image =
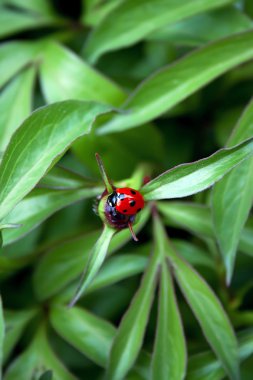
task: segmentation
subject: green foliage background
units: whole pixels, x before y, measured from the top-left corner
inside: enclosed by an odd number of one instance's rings
[[[0,7],[0,238],[0,278],[2,301],[0,316],[0,358],[4,380],[100,380],[191,380],[252,379],[253,327],[252,295],[253,218],[251,211],[253,196],[253,62],[253,8],[251,0],[107,0],[87,0],[65,3],[55,0],[0,0]],[[102,231],[102,221],[92,212],[94,200],[104,190],[95,159],[95,151],[101,155],[109,175],[117,186],[131,186],[143,192],[146,205],[134,227],[140,242],[132,242],[128,229],[116,234],[107,227]],[[74,308],[67,307],[77,288],[84,268],[80,298]],[[154,180],[143,186],[144,176],[149,176]]]

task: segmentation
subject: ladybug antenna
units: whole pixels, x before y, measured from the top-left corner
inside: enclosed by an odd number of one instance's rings
[[[100,172],[104,183],[107,191],[108,193],[112,193],[114,189],[110,179],[109,179],[105,170],[105,168],[102,160],[99,154],[97,152],[95,155]]]
[[[138,241],[138,239],[135,234],[132,227],[132,223],[128,222],[128,226],[131,233],[132,237],[134,241]]]

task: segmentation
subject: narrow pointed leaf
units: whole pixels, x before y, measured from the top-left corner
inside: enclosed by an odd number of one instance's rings
[[[168,380],[166,379],[180,380],[184,379],[186,368],[186,349],[182,323],[176,301],[172,280],[169,270],[165,262],[163,262],[161,270],[160,282],[159,301],[158,318],[155,345],[152,359],[151,376],[151,380]]]
[[[96,61],[99,56],[103,53],[131,45],[139,41],[155,30],[165,25],[172,24],[182,19],[209,9],[219,7],[231,3],[231,0],[214,0],[211,2],[207,0],[191,0],[182,3],[175,0],[137,0],[126,0],[119,3],[101,22],[93,32],[88,41],[86,48],[86,53],[92,62]]]
[[[89,254],[87,264],[82,275],[77,291],[70,303],[70,306],[73,306],[84,292],[88,286],[92,281],[98,272],[104,261],[107,253],[110,242],[112,238],[116,231],[116,230],[106,225],[105,224],[102,233],[97,241],[95,245]]]
[[[56,332],[65,340],[83,354],[100,366],[105,367],[108,360],[110,349],[116,330],[110,323],[100,318],[81,308],[75,307],[68,309],[64,306],[55,305],[52,309],[50,315],[50,320]]]
[[[40,109],[32,114],[13,135],[10,143],[5,153],[0,166],[0,220],[10,212],[14,207],[36,184],[43,176],[54,160],[68,148],[72,142],[82,135],[89,133],[94,120],[99,114],[104,113],[110,109],[107,106],[94,103],[87,103],[79,101],[66,101],[59,103],[55,103],[51,105]]]
[[[154,253],[151,258],[142,280],[141,284],[129,308],[121,321],[118,331],[112,346],[107,374],[108,379],[113,380],[119,380],[124,379],[126,374],[133,365],[141,348],[147,324],[156,286],[156,280],[158,268],[160,261],[160,253],[156,248]]]
[[[231,380],[236,380],[240,378],[239,374],[238,357],[238,349],[235,335],[227,316],[218,299],[206,282],[195,272],[193,268],[177,255],[170,243],[168,241],[167,246],[167,251],[170,261],[173,266],[175,276],[180,287],[188,303],[195,315],[207,340],[221,362],[226,372]]]
[[[19,228],[10,230],[11,229],[3,231],[3,241],[5,246],[19,239],[40,224],[51,215],[57,211],[75,202],[95,196],[101,193],[101,188],[92,187],[94,188],[85,188],[73,190],[60,190],[38,189],[33,190],[9,213],[7,217],[3,219],[2,223],[19,223]]]
[[[236,167],[218,183],[214,186],[213,193],[212,204],[214,227],[227,272],[227,282],[229,283],[232,276],[237,247],[239,242],[242,230],[247,218],[253,202],[253,159],[251,158]],[[239,143],[253,136],[253,102],[251,102],[240,119],[227,144],[229,147]],[[231,224],[231,219],[234,222]]]
[[[156,178],[143,187],[142,190],[145,200],[177,198],[188,196],[204,190],[212,185],[219,180],[234,167],[253,154],[253,137],[245,142],[231,149],[223,149],[204,159],[192,163],[180,165],[172,169],[167,171]]]
[[[253,58],[253,32],[249,31],[226,39],[217,41],[198,50],[169,66],[162,69],[145,80],[128,99],[123,107],[126,113],[118,115],[98,130],[98,133],[103,134],[120,131],[137,126],[146,122],[154,119],[168,110],[213,80],[227,71],[240,64]]]
[[[32,107],[32,92],[34,83],[35,75],[35,67],[30,67],[22,72],[9,84],[7,86],[3,91],[0,96],[0,151],[4,151],[9,142],[12,135],[19,126],[27,116],[31,113]]]
[[[118,86],[98,72],[96,71],[74,53],[57,43],[49,42],[45,47],[43,54],[43,60],[40,69],[40,77],[43,93],[48,103],[70,99],[99,101],[99,102],[111,104],[116,106],[121,104],[125,99],[124,93]]]

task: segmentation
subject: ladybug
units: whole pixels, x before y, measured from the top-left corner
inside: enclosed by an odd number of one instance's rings
[[[144,207],[144,201],[143,197],[140,192],[131,188],[130,188],[124,187],[126,188],[116,188],[114,192],[109,196],[108,197],[107,201],[110,206],[115,207],[116,211],[124,215],[134,215],[141,211]]]

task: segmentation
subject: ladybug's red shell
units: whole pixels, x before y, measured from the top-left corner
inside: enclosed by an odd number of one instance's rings
[[[131,188],[116,188],[115,193],[116,191],[116,202],[115,206],[116,210],[122,214],[127,215],[134,215],[136,214],[143,209],[144,205],[144,200],[142,194],[136,190]]]

